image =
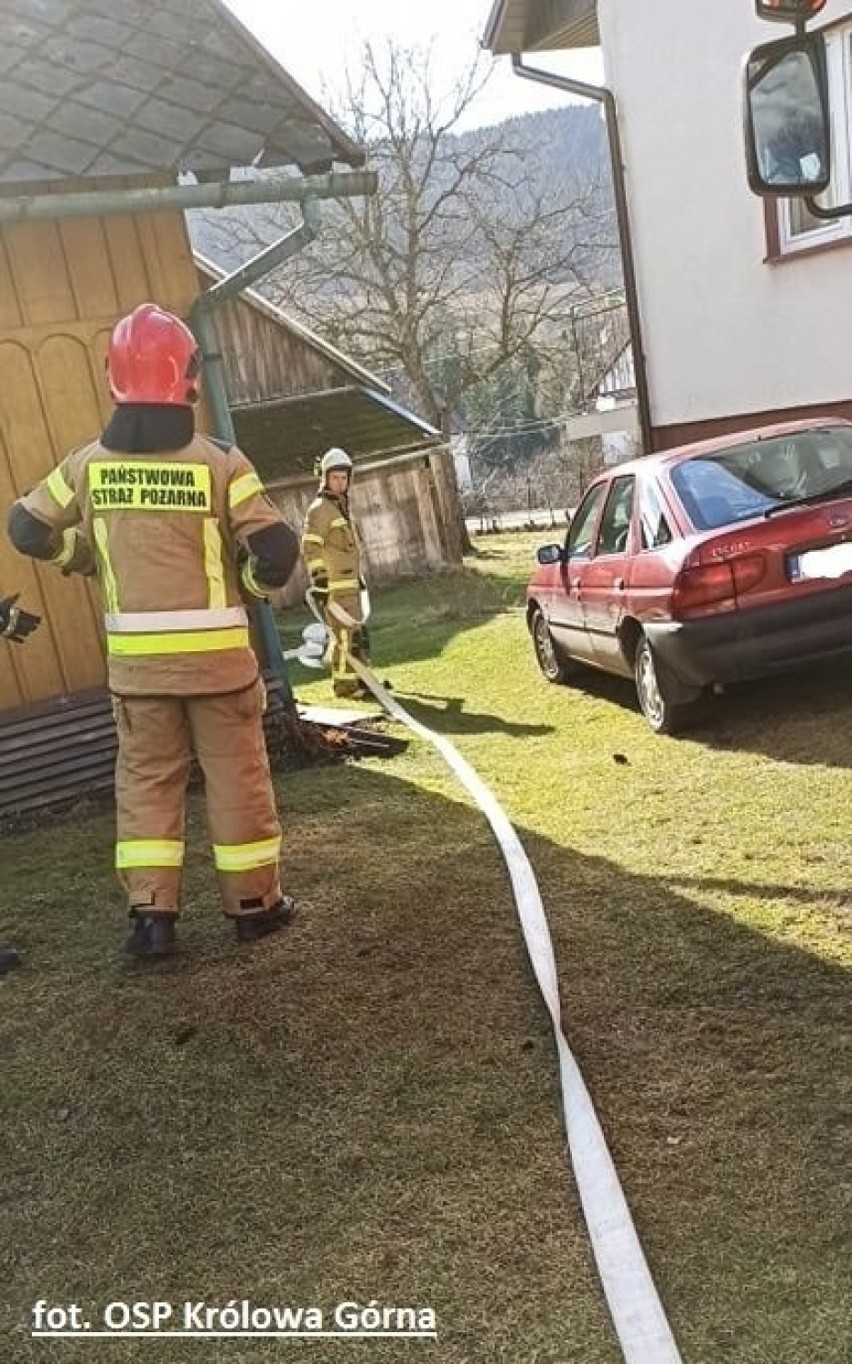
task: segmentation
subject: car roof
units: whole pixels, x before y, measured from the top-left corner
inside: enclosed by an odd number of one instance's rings
[[[852,421],[827,416],[772,424],[759,427],[733,431],[717,437],[676,447],[637,458],[608,468],[599,474],[598,478],[653,470],[675,465],[696,456],[708,455],[751,442],[780,437],[805,431],[837,427],[852,428]]]

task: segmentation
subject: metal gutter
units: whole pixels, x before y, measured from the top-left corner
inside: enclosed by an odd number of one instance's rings
[[[137,214],[170,210],[183,211],[195,208],[220,208],[235,205],[280,202],[302,203],[309,197],[315,200],[372,195],[377,189],[377,176],[375,172],[360,170],[308,177],[291,175],[268,176],[247,180],[88,191],[81,192],[0,197],[0,223],[89,216],[104,217],[119,214]]]
[[[511,58],[513,70],[518,75],[601,104],[605,114],[629,327],[634,363],[640,432],[644,453],[651,453],[654,449],[647,370],[642,334],[641,319],[622,153],[614,93],[606,87],[592,85],[565,76],[524,65],[521,54],[514,53]]]

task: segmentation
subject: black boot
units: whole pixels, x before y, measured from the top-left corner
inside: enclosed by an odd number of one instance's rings
[[[235,919],[236,938],[240,943],[253,942],[286,926],[292,921],[296,911],[295,901],[290,897],[284,896],[277,904],[266,910],[255,913],[241,915]]]
[[[21,959],[19,954],[16,950],[6,947],[0,947],[0,976],[18,967],[21,963]]]
[[[125,943],[125,950],[129,955],[141,959],[151,959],[163,957],[173,953],[176,947],[175,914],[135,912],[131,911],[132,928]]]

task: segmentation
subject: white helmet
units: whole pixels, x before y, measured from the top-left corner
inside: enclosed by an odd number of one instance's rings
[[[322,456],[319,466],[319,470],[323,480],[330,471],[341,470],[351,474],[353,461],[344,449],[337,447],[332,447]]]

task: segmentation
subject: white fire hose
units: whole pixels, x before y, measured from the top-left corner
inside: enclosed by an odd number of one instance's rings
[[[525,944],[543,998],[550,1015],[558,1053],[564,1124],[575,1178],[598,1271],[615,1330],[626,1364],[681,1364],[682,1359],[652,1277],[631,1214],[590,1095],[563,1032],[555,956],[540,891],[528,857],[515,830],[491,791],[450,741],[410,716],[363,662],[349,654],[348,663],[387,714],[433,746],[477,804],[489,822],[507,866]],[[349,629],[361,624],[330,602],[327,611]],[[318,622],[326,628],[310,590],[306,599]]]

